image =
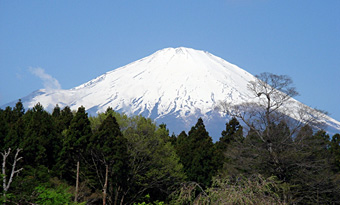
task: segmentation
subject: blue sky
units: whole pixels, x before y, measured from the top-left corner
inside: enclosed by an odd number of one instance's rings
[[[23,97],[40,88],[52,86],[68,89],[86,82],[106,72],[151,54],[156,51],[168,47],[177,47],[182,46],[207,51],[237,65],[253,74],[264,72],[289,75],[300,93],[298,100],[312,107],[328,111],[334,119],[340,120],[340,0],[286,0],[282,1],[274,0],[191,0],[164,0],[70,1],[20,1],[0,0],[0,105]]]

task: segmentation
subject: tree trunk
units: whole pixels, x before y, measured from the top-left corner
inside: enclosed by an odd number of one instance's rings
[[[5,150],[4,154],[2,153],[1,153],[3,157],[2,169],[3,185],[3,199],[5,204],[6,202],[6,190],[7,192],[6,187],[6,170],[5,172],[6,168],[6,160],[9,154],[8,152],[7,154]],[[10,148],[9,151],[10,152]]]
[[[123,195],[120,202],[120,205],[123,205],[124,197],[124,195]]]
[[[103,205],[106,205],[107,189],[108,177],[108,165],[106,165],[106,170],[105,179],[105,183],[103,189]]]
[[[77,203],[78,198],[79,184],[79,161],[77,161],[77,166],[76,181],[75,196],[74,202]]]
[[[118,203],[118,199],[119,193],[121,189],[121,187],[117,185],[115,192],[115,198],[114,205],[117,205]],[[121,202],[122,204],[122,201]]]
[[[16,163],[23,158],[21,157],[18,158],[18,155],[21,150],[21,149],[18,148],[16,152],[12,166],[12,168],[10,176],[8,181],[7,183],[6,168],[6,162],[7,158],[11,152],[11,148],[9,148],[7,152],[5,150],[3,154],[2,152],[1,154],[3,157],[2,169],[3,185],[3,196],[4,204],[6,204],[6,193],[10,187],[11,184],[13,179],[14,175],[20,172],[23,168],[16,170]]]

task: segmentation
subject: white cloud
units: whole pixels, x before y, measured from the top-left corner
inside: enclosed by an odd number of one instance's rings
[[[30,72],[40,78],[43,82],[44,88],[47,90],[52,90],[61,89],[61,85],[59,84],[58,80],[54,78],[50,75],[46,73],[44,69],[40,68],[34,68],[30,67],[29,70]]]

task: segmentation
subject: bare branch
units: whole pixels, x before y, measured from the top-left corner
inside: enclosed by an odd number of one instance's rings
[[[17,148],[14,158],[13,162],[10,176],[7,183],[6,168],[6,161],[11,152],[11,148],[9,148],[7,152],[5,150],[3,154],[2,152],[1,154],[3,157],[2,169],[3,181],[3,196],[6,201],[6,193],[10,187],[11,184],[13,180],[15,174],[17,174],[21,171],[24,169],[22,168],[16,170],[16,168],[17,162],[21,160],[23,158],[21,157],[18,158],[19,153],[22,149]]]

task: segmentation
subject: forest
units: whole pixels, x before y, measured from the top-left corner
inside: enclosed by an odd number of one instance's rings
[[[169,204],[340,204],[340,134],[330,135],[322,129],[315,129],[314,121],[301,111],[299,115],[305,117],[303,122],[291,120],[276,110],[296,93],[290,88],[283,92],[274,92],[278,87],[262,87],[270,84],[287,88],[287,84],[279,84],[288,80],[283,76],[264,75],[258,77],[267,83],[253,82],[249,86],[257,97],[263,97],[259,104],[245,104],[232,107],[227,103],[221,103],[220,109],[224,110],[230,117],[226,121],[226,125],[218,141],[214,143],[206,128],[201,117],[188,133],[184,131],[177,135],[168,130],[166,124],[157,125],[152,119],[141,116],[129,116],[116,112],[111,108],[94,116],[88,116],[85,107],[80,107],[76,110],[71,110],[68,106],[60,108],[57,104],[51,113],[46,111],[42,105],[38,103],[32,108],[26,110],[20,100],[12,107],[0,108],[0,129],[1,177],[2,181],[0,201],[4,204],[116,204],[156,205]]]
[[[249,131],[244,138],[243,128],[235,117],[229,120],[218,141],[214,143],[205,128],[201,117],[188,133],[184,131],[177,136],[170,133],[165,124],[158,125],[150,119],[140,116],[129,117],[109,109],[104,113],[88,117],[84,107],[80,107],[77,111],[72,111],[67,106],[62,109],[56,106],[50,115],[39,103],[26,111],[20,101],[12,108],[8,107],[4,110],[0,110],[0,133],[2,161],[2,202],[9,204],[86,204],[124,204],[237,204],[241,203],[264,204],[302,204],[309,203],[316,204],[339,203],[340,195],[339,187],[340,171],[340,135],[336,134],[331,137],[323,130],[315,132],[307,125],[302,127],[296,136],[280,144],[280,139],[292,132],[284,121],[274,126],[271,135],[275,135],[276,141],[272,142],[275,153],[275,158],[268,152],[266,144],[256,138],[255,131]],[[77,178],[77,163],[79,170]]]

